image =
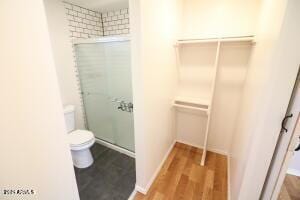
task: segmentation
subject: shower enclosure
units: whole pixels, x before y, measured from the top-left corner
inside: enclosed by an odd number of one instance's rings
[[[131,71],[130,54],[130,40],[126,37],[116,37],[112,38],[82,39],[74,41],[76,59],[76,64],[78,69],[86,120],[86,127],[93,132],[98,139],[102,140],[134,152],[133,108],[132,99]]]

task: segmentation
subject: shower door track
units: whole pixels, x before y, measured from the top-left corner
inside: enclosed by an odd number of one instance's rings
[[[124,154],[129,156],[133,158],[135,158],[135,153],[124,148],[108,142],[103,140],[96,137],[96,139],[95,137],[96,143],[100,144],[109,148],[117,151]]]

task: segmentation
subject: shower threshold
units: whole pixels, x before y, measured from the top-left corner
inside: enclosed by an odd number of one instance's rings
[[[126,149],[111,143],[107,142],[96,137],[96,143],[100,144],[114,150],[129,156],[133,158],[135,158],[135,153]]]

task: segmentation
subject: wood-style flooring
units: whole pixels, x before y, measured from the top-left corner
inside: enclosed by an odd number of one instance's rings
[[[300,200],[300,177],[295,176],[286,174],[286,176],[283,184],[281,190],[278,200]]]
[[[200,166],[200,162],[202,153],[202,150],[180,143],[176,143],[154,182],[146,195],[140,193],[136,193],[135,200],[174,200],[178,199],[185,200],[227,200],[227,160],[226,156],[210,152],[207,152],[206,162],[205,166]]]

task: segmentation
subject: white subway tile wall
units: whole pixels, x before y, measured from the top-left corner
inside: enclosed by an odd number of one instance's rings
[[[68,3],[69,2],[64,2],[65,7],[67,16],[69,23],[69,29],[71,38],[89,38],[105,36],[111,36],[118,35],[129,34],[130,30],[129,29],[129,15],[128,8],[102,13],[84,8],[83,7]]]
[[[119,35],[125,34],[129,34],[130,30],[129,29],[129,13],[127,8],[124,9],[102,13],[103,28],[104,32],[104,36]]]
[[[76,5],[65,2],[64,1],[64,6],[66,10],[67,20],[68,18],[69,24],[69,29],[71,38],[89,38],[103,36],[103,30],[101,17],[101,13],[84,8]]]

